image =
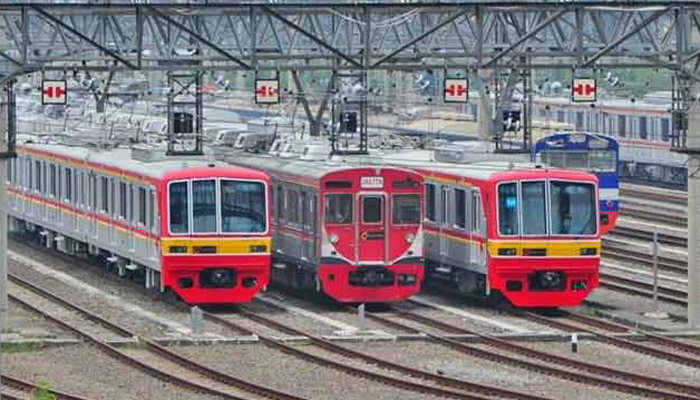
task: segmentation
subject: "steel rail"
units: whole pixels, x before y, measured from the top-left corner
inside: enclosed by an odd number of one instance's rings
[[[696,398],[700,395],[700,387],[685,385],[636,374],[590,363],[580,361],[536,350],[469,329],[451,325],[439,320],[429,318],[406,311],[400,311],[400,315],[416,322],[450,332],[473,335],[479,338],[489,346],[530,358],[541,362],[532,361],[513,357],[496,352],[481,349],[446,337],[442,335],[425,332],[398,322],[373,314],[369,314],[369,318],[386,325],[426,335],[432,340],[438,343],[462,353],[500,363],[507,364],[570,381],[607,388],[622,392],[646,397],[667,399]],[[548,364],[556,364],[576,370],[574,371],[554,367]],[[676,393],[662,391],[651,387],[672,389]],[[643,387],[626,382],[632,382],[649,386]],[[620,382],[609,379],[612,377],[625,381]]]
[[[9,280],[82,315],[119,334],[129,337],[137,337],[142,344],[150,351],[189,370],[196,372],[208,378],[260,396],[277,400],[304,400],[303,398],[254,384],[208,367],[195,361],[179,355],[152,341],[138,336],[124,328],[70,301],[18,277],[13,274],[8,274]],[[107,353],[158,377],[192,388],[196,388],[207,393],[233,400],[240,400],[241,398],[218,390],[212,389],[197,383],[189,381],[153,367],[142,362],[112,346],[95,336],[50,315],[20,299],[14,298],[22,304],[96,345]]]
[[[344,348],[324,339],[311,335],[247,310],[240,308],[240,314],[258,323],[275,329],[284,333],[307,338],[315,345],[328,351],[348,357],[357,359],[415,377],[436,382],[443,385],[468,391],[481,393],[492,397],[484,397],[464,392],[457,392],[388,376],[358,368],[306,352],[272,337],[257,334],[226,318],[210,313],[205,313],[206,317],[212,321],[235,330],[252,335],[257,335],[260,341],[271,347],[318,365],[334,368],[347,373],[402,389],[415,391],[449,398],[482,400],[490,399],[495,395],[506,398],[525,399],[535,400],[544,398],[484,386],[463,381],[440,376],[389,362],[378,358]]]

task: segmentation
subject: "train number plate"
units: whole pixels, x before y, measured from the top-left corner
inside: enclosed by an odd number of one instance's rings
[[[380,189],[384,187],[384,179],[383,177],[379,177],[373,176],[375,177],[361,177],[361,188],[366,189]]]

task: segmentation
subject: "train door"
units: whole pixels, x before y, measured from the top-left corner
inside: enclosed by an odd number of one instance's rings
[[[359,198],[358,207],[360,210],[359,220],[357,224],[358,233],[357,236],[358,240],[357,245],[358,261],[363,262],[371,262],[384,263],[386,260],[386,238],[387,234],[386,223],[386,206],[387,202],[384,194],[376,194],[361,194],[357,197]]]
[[[440,233],[439,238],[439,249],[441,262],[447,259],[449,251],[448,247],[449,243],[445,230],[449,229],[449,223],[448,212],[449,208],[448,195],[448,186],[441,186],[440,191],[438,212],[438,224]]]

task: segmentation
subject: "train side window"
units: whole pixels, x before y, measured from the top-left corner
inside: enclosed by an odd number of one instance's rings
[[[349,224],[353,222],[353,194],[327,194],[325,197],[325,222],[332,224]]]
[[[153,190],[149,190],[149,214],[150,218],[149,222],[149,226],[152,232],[157,233],[159,229],[157,225],[158,217],[158,211],[155,205],[156,204],[155,199],[155,194]]]
[[[142,226],[146,226],[147,222],[146,217],[147,219],[147,210],[146,205],[147,207],[146,196],[146,189],[139,186],[138,191],[138,223],[142,225]]]
[[[65,168],[64,174],[65,176],[65,198],[68,202],[72,203],[74,201],[73,194],[73,188],[74,190],[73,183],[73,172],[71,168]]]
[[[300,194],[301,219],[301,221],[302,225],[305,230],[309,230],[309,209],[307,201],[307,194],[305,191],[301,191]]]
[[[109,187],[109,182],[107,177],[102,176],[100,179],[100,186],[101,198],[100,211],[108,214],[109,195],[108,197]]]
[[[466,229],[466,194],[465,190],[461,189],[455,189],[454,193],[455,197],[454,203],[455,205],[455,226],[462,229]]]
[[[624,115],[618,115],[617,120],[617,133],[619,137],[623,137],[623,138],[627,136],[626,125],[626,116]]]
[[[97,211],[98,200],[98,195],[97,178],[95,174],[91,173],[89,177],[89,191],[91,194],[90,204],[90,208],[93,212]]]
[[[448,220],[448,187],[442,186],[440,193],[440,220],[441,224],[447,224]]]
[[[54,197],[56,197],[58,193],[57,176],[57,174],[56,165],[52,163],[52,164],[49,165],[49,174],[48,178],[49,182],[49,194]]]
[[[670,133],[670,122],[669,118],[662,118],[660,121],[660,129],[661,137],[662,141],[667,142],[669,141]]]
[[[118,192],[117,194],[118,187],[117,182],[115,178],[111,178],[109,179],[110,183],[110,215],[115,216],[116,216],[118,212],[117,205],[117,198]]]
[[[435,189],[435,185],[431,184],[426,184],[426,217],[429,221],[436,222],[436,208]]]
[[[300,222],[299,217],[299,213],[298,192],[295,190],[288,190],[287,197],[288,203],[286,208],[288,212],[287,218],[290,223],[297,224]]]
[[[127,213],[127,186],[125,182],[120,181],[118,187],[119,185],[119,193],[118,195],[119,199],[118,216],[122,219],[126,219]]]
[[[308,206],[310,219],[309,217],[309,231],[314,233],[316,229],[318,197],[315,194],[310,196],[310,200]]]
[[[471,209],[472,213],[471,227],[473,233],[479,234],[481,230],[481,222],[483,215],[481,208],[481,201],[479,192],[474,191],[472,197],[472,205]]]
[[[188,233],[189,229],[188,208],[189,210],[188,187],[188,182],[172,182],[169,187],[169,224],[171,233]]]
[[[277,193],[277,207],[276,218],[278,222],[280,222],[284,220],[285,198],[285,192],[284,188],[280,185],[278,185],[276,195]]]
[[[135,213],[135,201],[134,203],[135,192],[133,184],[129,184],[128,187],[128,198],[127,196],[128,206],[127,213],[128,219],[132,224],[134,223],[136,218]]]
[[[5,179],[8,184],[12,185],[13,181],[14,162],[13,164],[14,159],[9,159],[5,166],[7,166],[6,171]]]

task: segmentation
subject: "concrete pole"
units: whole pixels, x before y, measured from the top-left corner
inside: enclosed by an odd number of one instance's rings
[[[692,104],[688,114],[689,121],[687,139],[687,147],[689,151],[688,170],[688,300],[688,321],[691,328],[695,329],[700,327],[700,154],[697,153],[700,147],[700,105]]]
[[[1,340],[1,332],[5,325],[7,310],[7,249],[8,229],[6,191],[6,158],[0,158],[0,342]],[[0,87],[0,152],[7,151],[7,105],[9,101],[8,93]],[[0,36],[0,44],[5,43]],[[0,393],[3,386],[0,383]],[[2,370],[0,362],[0,371]]]
[[[488,70],[480,70],[477,77],[479,94],[480,98],[479,103],[478,118],[478,132],[480,141],[490,141],[492,138],[493,128],[490,92],[489,88],[492,75],[492,71]]]

